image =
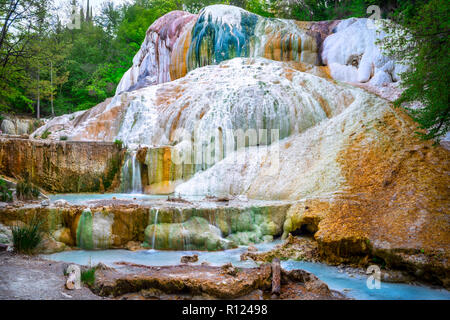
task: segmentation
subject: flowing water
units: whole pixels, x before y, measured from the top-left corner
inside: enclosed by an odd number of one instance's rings
[[[381,282],[381,289],[369,289],[367,285],[368,276],[356,274],[350,275],[336,267],[325,265],[327,264],[298,261],[282,261],[282,267],[287,270],[298,269],[302,269],[312,273],[329,285],[330,289],[337,290],[352,298],[368,300],[419,300],[423,299],[430,300],[450,300],[450,292],[444,289],[436,289],[421,285],[415,285],[399,283],[391,283]]]
[[[152,242],[152,249],[155,249],[155,241],[156,233],[156,229],[158,222],[158,215],[159,211],[157,208],[156,210],[154,222],[154,226]]]
[[[136,157],[137,152],[134,150],[126,154],[127,155],[122,168],[121,191],[126,193],[137,194],[141,194],[143,190],[142,183],[140,166],[139,162]]]
[[[382,282],[380,289],[369,289],[367,285],[367,276],[356,274],[349,275],[336,267],[323,264],[288,260],[290,261],[282,261],[282,267],[287,270],[302,269],[312,273],[328,284],[330,288],[341,292],[350,298],[369,300],[414,300],[418,299],[437,300],[450,300],[450,292],[444,289],[438,289],[421,285],[390,283]],[[120,268],[115,262],[124,261],[143,265],[156,266],[178,265],[182,256],[196,254],[200,257],[196,264],[207,262],[214,266],[219,266],[229,262],[238,267],[256,267],[256,263],[252,261],[240,261],[240,255],[246,251],[247,247],[243,246],[239,248],[216,252],[196,251],[170,251],[148,250],[139,251],[115,250],[88,251],[82,250],[63,252],[42,256],[49,260],[70,262],[85,265],[94,265],[100,262],[115,268]],[[255,245],[260,252],[268,251],[282,241],[275,241],[270,243],[263,243]]]

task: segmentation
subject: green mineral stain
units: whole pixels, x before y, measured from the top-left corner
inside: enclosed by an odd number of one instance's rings
[[[47,217],[48,229],[49,232],[51,233],[59,229],[63,226],[63,216],[59,209],[49,209]]]
[[[80,218],[78,223],[77,230],[76,243],[78,248],[90,250],[94,249],[93,238],[93,216],[91,210],[84,210]]]

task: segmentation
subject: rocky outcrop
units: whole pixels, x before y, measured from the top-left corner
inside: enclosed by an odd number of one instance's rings
[[[140,248],[140,244],[147,248],[177,250],[221,250],[251,243],[258,243],[264,241],[272,241],[274,236],[281,235],[286,213],[291,203],[268,202],[264,203],[240,203],[230,202],[225,204],[199,203],[175,203],[162,201],[138,204],[128,201],[104,201],[84,206],[67,205],[63,206],[20,205],[16,206],[6,205],[0,207],[0,222],[6,240],[9,228],[19,221],[26,223],[34,216],[42,221],[42,230],[45,234],[45,242],[39,250],[43,252],[55,252],[64,250],[74,246],[84,249],[128,248],[131,241],[134,248]]]
[[[2,224],[0,224],[0,244],[4,245],[8,245],[12,244],[13,240],[12,232],[11,228],[6,226]]]
[[[281,235],[284,218],[290,204],[286,203],[236,205],[228,204],[202,208],[197,207],[184,209],[170,208],[153,210],[151,221],[145,232],[146,238],[146,244],[150,247],[168,249],[183,249],[220,250],[251,243],[259,243],[263,241],[272,241],[274,236]]]
[[[42,141],[14,138],[0,138],[0,173],[18,179],[28,175],[33,183],[50,192],[60,193],[79,192],[99,192],[113,189],[117,186],[123,155],[120,149],[114,143],[82,142],[56,141]]]
[[[193,15],[186,12],[174,11],[162,17],[149,27],[146,37],[139,51],[134,58],[132,68],[126,72],[117,89],[117,94],[138,89],[147,86],[171,81],[184,77],[188,72],[197,68],[220,63],[226,60],[238,57],[262,57],[279,61],[295,61],[318,65],[320,60],[318,53],[321,41],[320,34],[313,27],[314,23],[292,21],[279,19],[267,19],[233,6],[214,5],[205,8],[197,15]]]
[[[363,19],[351,18],[342,21],[335,27],[332,34],[325,38],[322,49],[322,59],[324,64],[328,66],[332,77],[337,80],[355,83],[367,83],[376,87],[399,81],[401,73],[407,71],[408,66],[399,63],[383,54],[378,42],[386,37],[386,33],[383,29],[383,22],[371,19]]]
[[[216,299],[229,299],[242,298],[249,295],[256,296],[260,299],[264,298],[263,291],[270,292],[272,275],[270,265],[264,265],[258,268],[249,268],[237,269],[234,274],[223,273],[223,267],[180,265],[182,266],[152,267],[119,262],[122,271],[97,271],[93,292],[101,296],[108,296],[130,298],[132,293],[139,293],[143,298],[154,299],[167,299],[169,295],[181,297],[185,299],[203,298]],[[343,297],[331,291],[327,285],[308,272],[297,270],[286,272],[282,269],[282,285],[279,299],[335,299]]]
[[[167,82],[171,81],[170,73],[171,53],[178,50],[174,48],[179,38],[192,26],[191,21],[195,20],[197,16],[186,12],[178,11],[173,11],[154,22],[147,31],[146,37],[139,51],[133,59],[133,65],[125,74],[122,78],[116,90],[117,94],[151,85]],[[183,52],[185,48],[178,48]]]
[[[177,161],[178,154],[176,148],[167,146],[165,147],[156,147],[152,148],[146,147],[139,149],[137,153],[137,158],[140,163],[141,169],[141,181],[144,193],[149,194],[172,194],[177,186],[187,180],[195,174],[195,165],[193,164]]]
[[[145,239],[147,247],[152,247],[160,249],[185,250],[192,250],[205,249],[210,251],[227,249],[237,246],[229,240],[222,238],[220,229],[212,225],[210,225],[208,221],[199,217],[193,217],[185,222],[179,223],[157,224],[149,225],[145,231]]]
[[[30,134],[36,130],[36,129],[44,124],[44,122],[36,119],[17,117],[9,115],[0,115],[0,130],[1,134],[5,135],[9,135],[18,136]]]
[[[261,57],[278,61],[292,61],[303,62],[314,65],[324,65],[329,67],[332,77],[337,80],[358,83],[368,83],[375,87],[399,81],[401,73],[407,70],[407,66],[398,63],[393,59],[383,55],[382,50],[377,42],[387,36],[383,26],[384,21],[351,18],[340,21],[304,22],[279,19],[267,19],[233,6],[214,5],[204,8],[197,16],[186,12],[174,11],[157,20],[148,30],[144,43],[134,59],[132,68],[125,74],[117,90],[118,94],[147,86],[171,81],[184,77],[188,72],[200,67],[217,64],[236,57]]]
[[[215,159],[235,149],[238,143],[230,136],[237,130],[253,130],[250,145],[269,144],[277,137],[271,137],[271,129],[279,130],[279,139],[310,127],[321,120],[340,112],[351,103],[351,91],[339,88],[328,81],[318,77],[328,78],[326,72],[320,68],[296,62],[276,62],[262,58],[252,59],[237,58],[215,66],[211,66],[195,69],[183,78],[172,82],[155,85],[119,95],[113,98],[109,104],[101,104],[86,112],[72,117],[56,118],[35,132],[33,136],[40,136],[44,131],[53,132],[52,139],[56,139],[61,132],[72,140],[83,141],[111,141],[120,140],[129,148],[137,150],[139,146],[156,147],[172,146],[176,149],[179,163],[194,164],[198,170],[202,170],[214,164]],[[206,159],[210,141],[216,137],[223,145],[223,151],[211,159]],[[71,128],[70,131],[57,131],[65,120],[65,128]],[[189,150],[193,141],[198,149]],[[262,107],[258,107],[261,101],[265,101]]]
[[[250,259],[256,261],[271,262],[275,257],[284,260],[296,260],[298,261],[303,260],[315,262],[320,260],[317,242],[310,237],[296,237],[289,234],[288,238],[281,244],[276,246],[272,250],[265,252],[259,252],[251,250],[251,247],[240,256],[241,261],[249,260]]]
[[[448,151],[429,142],[420,141],[414,134],[415,124],[399,110],[391,109],[389,105],[381,100],[369,100],[365,103],[354,105],[358,111],[350,107],[341,114],[314,127],[302,134],[289,138],[268,151],[256,150],[245,150],[230,160],[226,159],[180,186],[178,190],[183,191],[205,188],[209,192],[246,192],[249,198],[268,198],[302,199],[289,210],[284,227],[285,234],[298,230],[312,234],[318,242],[321,256],[328,261],[355,261],[370,255],[381,257],[393,267],[419,270],[438,283],[446,285],[449,275],[449,261],[450,243],[449,239],[450,219],[448,214],[449,200]],[[271,163],[267,160],[252,162],[248,159],[268,159],[267,154],[275,151],[279,152],[279,171],[268,177],[262,169]],[[225,177],[216,184],[212,177]]]

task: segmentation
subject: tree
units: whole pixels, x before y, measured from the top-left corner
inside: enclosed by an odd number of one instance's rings
[[[0,110],[6,111],[11,110],[12,105],[27,109],[32,110],[32,100],[27,96],[21,83],[31,81],[27,63],[33,56],[32,46],[30,44],[35,37],[38,28],[42,19],[48,11],[52,1],[25,0],[2,0],[0,3],[0,25],[1,29],[0,34]]]
[[[450,23],[449,17],[450,3],[445,0],[432,0],[430,1],[406,1],[401,4],[400,9],[393,17],[398,24],[396,28],[385,26],[390,34],[382,44],[387,54],[395,57],[405,63],[410,64],[411,70],[402,74],[402,85],[405,89],[399,99],[395,102],[395,106],[404,107],[424,132],[418,132],[423,139],[438,139],[450,130],[449,113],[450,109],[448,91],[448,84],[450,80],[449,66],[450,68],[449,47]],[[410,108],[407,104],[416,101],[422,102],[423,108]]]

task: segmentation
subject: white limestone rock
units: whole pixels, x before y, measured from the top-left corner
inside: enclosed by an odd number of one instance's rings
[[[0,224],[0,244],[8,244],[6,245],[12,244],[13,241],[11,240],[13,239],[12,232],[10,228],[2,224]]]
[[[66,288],[70,290],[76,290],[81,289],[81,271],[79,266],[73,264],[68,267],[66,271],[68,275],[66,282]]]
[[[332,77],[337,80],[358,83],[364,83],[369,82],[374,86],[380,86],[400,80],[400,74],[406,71],[408,67],[384,55],[377,42],[387,36],[382,29],[381,22],[368,19],[363,19],[351,18],[342,21],[338,24],[333,33],[326,38],[323,44],[322,58],[324,63],[329,66]]]

